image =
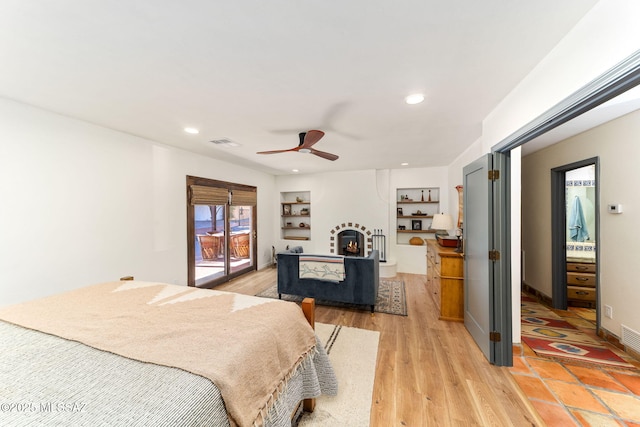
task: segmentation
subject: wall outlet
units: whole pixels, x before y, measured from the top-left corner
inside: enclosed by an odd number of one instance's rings
[[[612,319],[613,319],[613,310],[611,306],[607,305],[604,306],[605,310],[605,314],[604,312],[605,317]]]

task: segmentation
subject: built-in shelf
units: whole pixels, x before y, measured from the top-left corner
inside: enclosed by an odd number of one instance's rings
[[[311,214],[310,210],[311,206],[310,191],[299,191],[297,192],[280,192],[281,208],[281,238],[285,240],[310,240],[311,218]],[[304,226],[300,226],[301,222]]]
[[[398,188],[396,191],[396,238],[397,244],[410,244],[411,237],[427,234],[434,234],[435,230],[430,229],[431,222],[435,213],[439,213],[439,201],[440,199],[439,188],[435,187],[418,187],[414,188]]]

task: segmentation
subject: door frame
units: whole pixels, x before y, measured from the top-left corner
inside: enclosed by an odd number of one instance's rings
[[[593,157],[557,167],[551,169],[551,185],[552,243],[552,304],[554,308],[566,310],[567,306],[566,269],[566,186],[565,180],[566,172],[586,166],[595,165],[596,190],[595,195],[595,230],[596,252],[596,332],[600,330],[600,315],[599,304],[600,296],[599,273],[600,254],[599,250],[600,234],[600,207],[599,182],[600,168],[599,157]]]
[[[610,100],[640,84],[640,50],[638,50],[572,94],[492,147],[492,151],[506,153],[569,121],[574,118]]]

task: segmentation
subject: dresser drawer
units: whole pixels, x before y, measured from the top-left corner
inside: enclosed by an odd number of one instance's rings
[[[593,301],[597,300],[596,299],[596,289],[592,288],[573,286],[567,286],[567,300]]]
[[[596,278],[595,274],[589,273],[585,273],[567,272],[567,285],[575,285],[589,287],[596,287]]]
[[[568,272],[594,273],[596,272],[596,264],[594,263],[566,263],[567,271]]]

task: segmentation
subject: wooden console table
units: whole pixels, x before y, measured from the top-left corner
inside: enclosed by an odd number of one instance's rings
[[[438,291],[440,295],[439,303],[440,307],[440,319],[452,321],[464,321],[464,271],[463,258],[462,254],[455,252],[455,248],[441,247],[435,239],[424,239],[427,243],[427,283],[430,289]]]

